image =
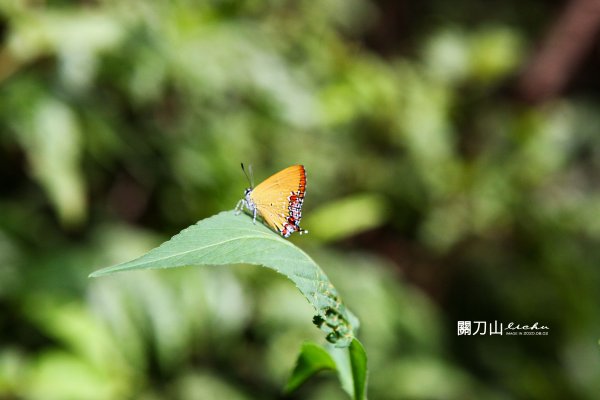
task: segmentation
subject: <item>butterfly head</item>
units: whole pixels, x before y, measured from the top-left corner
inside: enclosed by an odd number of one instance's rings
[[[251,196],[253,189],[252,187],[245,189],[244,194],[244,198],[246,207],[252,212],[254,212],[256,207],[253,200]]]

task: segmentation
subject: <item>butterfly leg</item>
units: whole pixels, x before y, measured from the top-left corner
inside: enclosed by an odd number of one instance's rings
[[[256,206],[253,210],[253,223],[256,224],[257,212]]]
[[[246,200],[243,199],[239,200],[235,208],[235,215],[239,215],[243,209],[245,201]]]

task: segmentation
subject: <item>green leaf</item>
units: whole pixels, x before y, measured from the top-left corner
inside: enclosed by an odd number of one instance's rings
[[[30,120],[25,120],[22,133],[19,137],[28,157],[33,177],[39,182],[46,192],[56,210],[61,222],[67,226],[76,226],[84,220],[86,213],[85,184],[80,170],[81,152],[81,131],[74,112],[68,105],[56,99],[48,97],[41,100],[32,107],[33,114]]]
[[[349,347],[345,349],[333,348],[327,349],[335,361],[338,370],[338,374],[341,384],[344,389],[353,399],[358,400],[366,399],[367,360],[365,351],[362,345],[357,339],[353,339]]]
[[[344,390],[355,400],[366,400],[367,360],[366,354],[362,345],[357,339],[353,339],[349,347],[343,349],[331,347],[325,348],[314,343],[308,342],[304,343],[301,350],[295,367],[289,379],[285,389],[285,393],[290,393],[296,389],[312,376],[321,371],[326,370],[333,370],[337,371],[339,379]]]
[[[306,219],[307,225],[311,226],[316,235],[321,239],[329,241],[338,240],[355,235],[370,229],[373,229],[383,224],[386,220],[386,204],[384,199],[380,196],[375,194],[366,193],[351,196],[346,198],[329,203],[312,212]],[[351,215],[354,217],[340,220],[339,215]]]
[[[249,264],[261,265],[272,269],[284,275],[294,282],[300,291],[317,311],[312,322],[327,334],[326,339],[337,347],[348,347],[354,336],[354,331],[358,326],[358,319],[346,308],[336,290],[320,267],[303,251],[262,224],[253,224],[251,219],[246,215],[237,215],[232,211],[227,211],[201,221],[194,225],[185,229],[165,243],[134,260],[96,271],[89,276],[96,277],[122,271],[204,265]]]
[[[367,369],[367,358],[365,350],[360,341],[353,339],[348,350],[349,354],[352,376],[353,380],[354,398],[358,400],[366,399]]]
[[[320,345],[310,342],[305,342],[303,345],[297,360],[296,365],[289,379],[285,389],[285,393],[290,393],[299,387],[308,379],[313,375],[324,370],[336,370],[336,364],[329,353]]]

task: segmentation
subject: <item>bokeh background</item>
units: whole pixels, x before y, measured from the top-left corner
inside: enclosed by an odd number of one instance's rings
[[[369,396],[373,399],[595,399],[600,391],[600,67],[599,2],[594,0],[416,1],[375,0],[249,1],[224,0],[155,2],[137,1],[1,0],[0,17],[0,399],[346,399],[333,374],[322,374],[286,398],[281,392],[303,340],[324,341],[311,322],[312,310],[290,282],[266,269],[244,266],[127,273],[91,280],[86,276],[96,269],[132,259],[200,219],[234,207],[247,184],[238,164],[253,163],[257,182],[293,163],[304,163],[309,174],[303,224],[311,235],[291,239],[316,259],[362,322],[360,335],[369,356]],[[550,326],[548,337],[457,336],[458,320],[538,323]]]

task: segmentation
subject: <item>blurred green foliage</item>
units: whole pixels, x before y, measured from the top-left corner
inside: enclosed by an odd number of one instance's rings
[[[309,172],[304,225],[312,234],[295,240],[321,264],[361,323],[360,337],[369,356],[369,397],[376,399],[417,398],[500,398],[593,399],[600,391],[600,299],[599,194],[600,150],[598,93],[588,88],[539,107],[522,105],[504,91],[554,10],[552,2],[501,2],[483,12],[475,2],[424,1],[403,29],[406,37],[392,54],[381,54],[371,42],[377,27],[385,27],[385,2],[371,3],[364,0],[274,1],[73,2],[67,1],[26,2],[0,1],[0,397],[10,399],[118,399],[279,398],[302,342],[320,336],[310,323],[311,307],[285,279],[261,269],[238,265],[226,270],[198,269],[123,274],[94,281],[86,280],[92,270],[134,258],[197,220],[233,207],[247,184],[238,166],[241,161],[254,163],[257,181],[288,165],[303,162]],[[548,324],[549,337],[456,336],[456,320],[481,320]],[[346,397],[334,379],[309,380],[292,398],[330,399]],[[385,45],[395,49],[394,36]]]

